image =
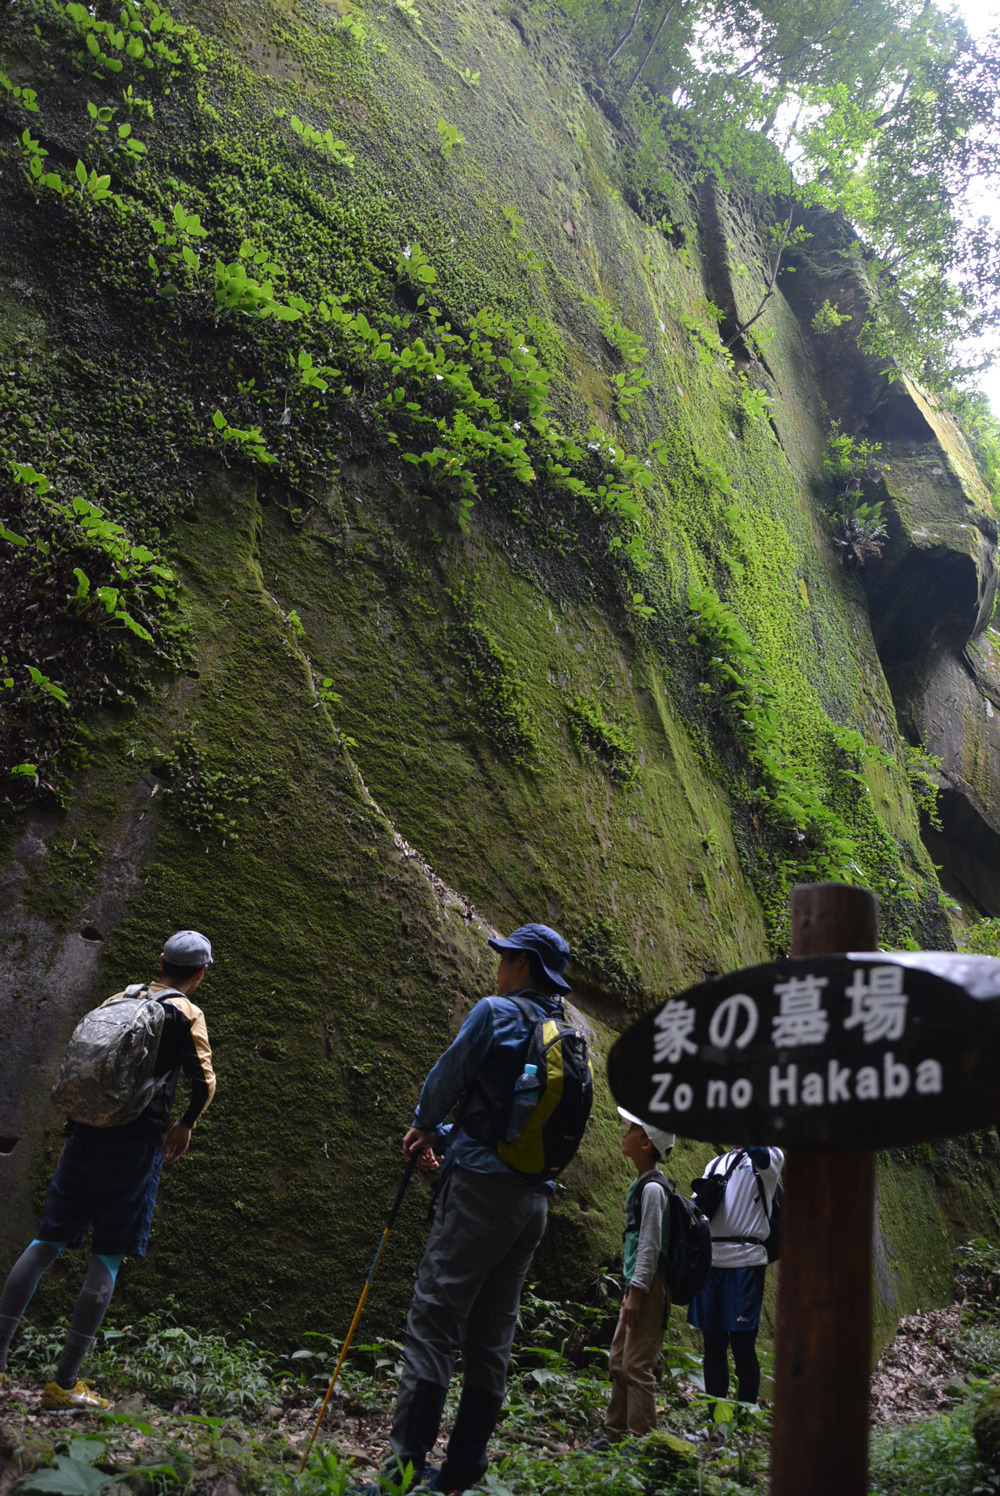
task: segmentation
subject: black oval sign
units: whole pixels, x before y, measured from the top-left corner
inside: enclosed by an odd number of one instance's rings
[[[731,1144],[877,1148],[905,1145],[991,1125],[1000,1118],[1000,960],[925,952],[791,958],[707,981],[665,1001],[621,1036],[608,1054],[607,1071],[611,1092],[622,1107],[660,1127],[694,1139]]]

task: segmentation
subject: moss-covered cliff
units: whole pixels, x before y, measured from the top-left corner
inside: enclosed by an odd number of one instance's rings
[[[880,480],[919,542],[916,502],[975,507],[976,545],[953,512],[939,548],[965,552],[971,629],[988,616],[995,583],[995,527],[965,457],[933,483],[942,434],[919,413],[923,396],[829,351],[814,316],[841,274],[840,304],[863,314],[864,284],[840,229],[818,225],[748,334],[785,207],[709,177],[598,101],[586,60],[554,18],[517,6],[445,3],[345,9],[323,0],[230,5],[203,0],[171,15],[149,0],[93,6],[22,0],[2,14],[2,238],[3,740],[8,763],[0,1017],[9,1060],[0,1083],[0,1242],[11,1253],[32,1223],[55,1135],[45,1099],[54,1057],[77,1016],[103,991],[148,971],[166,931],[190,923],[210,933],[219,956],[204,993],[221,1085],[193,1152],[165,1183],[149,1271],[126,1281],[133,1303],[176,1289],[188,1314],[285,1330],[349,1313],[397,1169],[397,1144],[425,1067],[492,976],[485,929],[544,917],[570,938],[577,998],[602,1051],[614,1027],[657,994],[781,949],[792,882],[842,876],[879,889],[886,945],[950,943],[863,586],[838,563],[825,514],[830,409],[855,432],[906,446],[920,480],[895,458]],[[622,1179],[611,1103],[602,1089],[599,1119],[559,1194],[542,1270],[576,1290],[616,1248]],[[924,1158],[885,1165],[883,1312],[940,1296],[949,1212]],[[397,1324],[422,1228],[415,1194],[375,1313]]]

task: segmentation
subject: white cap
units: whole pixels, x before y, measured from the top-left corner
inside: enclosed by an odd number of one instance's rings
[[[620,1117],[625,1121],[639,1126],[661,1156],[667,1154],[673,1147],[675,1143],[675,1134],[661,1129],[635,1116],[618,1105],[617,1110]]]

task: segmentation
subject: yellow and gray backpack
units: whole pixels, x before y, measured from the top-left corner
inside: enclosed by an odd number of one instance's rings
[[[471,1117],[462,1124],[474,1135],[495,1146],[499,1159],[512,1170],[541,1182],[553,1179],[574,1157],[585,1130],[593,1102],[593,1077],[586,1039],[565,1017],[540,1012],[530,1000],[510,994],[505,998],[518,1008],[531,1027],[519,1082],[500,1115],[493,1115],[484,1134],[482,1117],[473,1125]],[[530,1078],[530,1086],[521,1087]]]

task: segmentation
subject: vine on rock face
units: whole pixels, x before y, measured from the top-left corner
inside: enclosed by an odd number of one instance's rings
[[[0,523],[0,763],[0,801],[9,803],[30,788],[62,796],[66,771],[77,763],[85,736],[80,718],[94,706],[133,703],[151,665],[176,661],[179,640],[173,620],[175,575],[154,550],[131,540],[124,527],[108,519],[96,505],[84,497],[61,498],[59,489],[27,463],[10,462],[0,481],[2,508],[8,523]]]

